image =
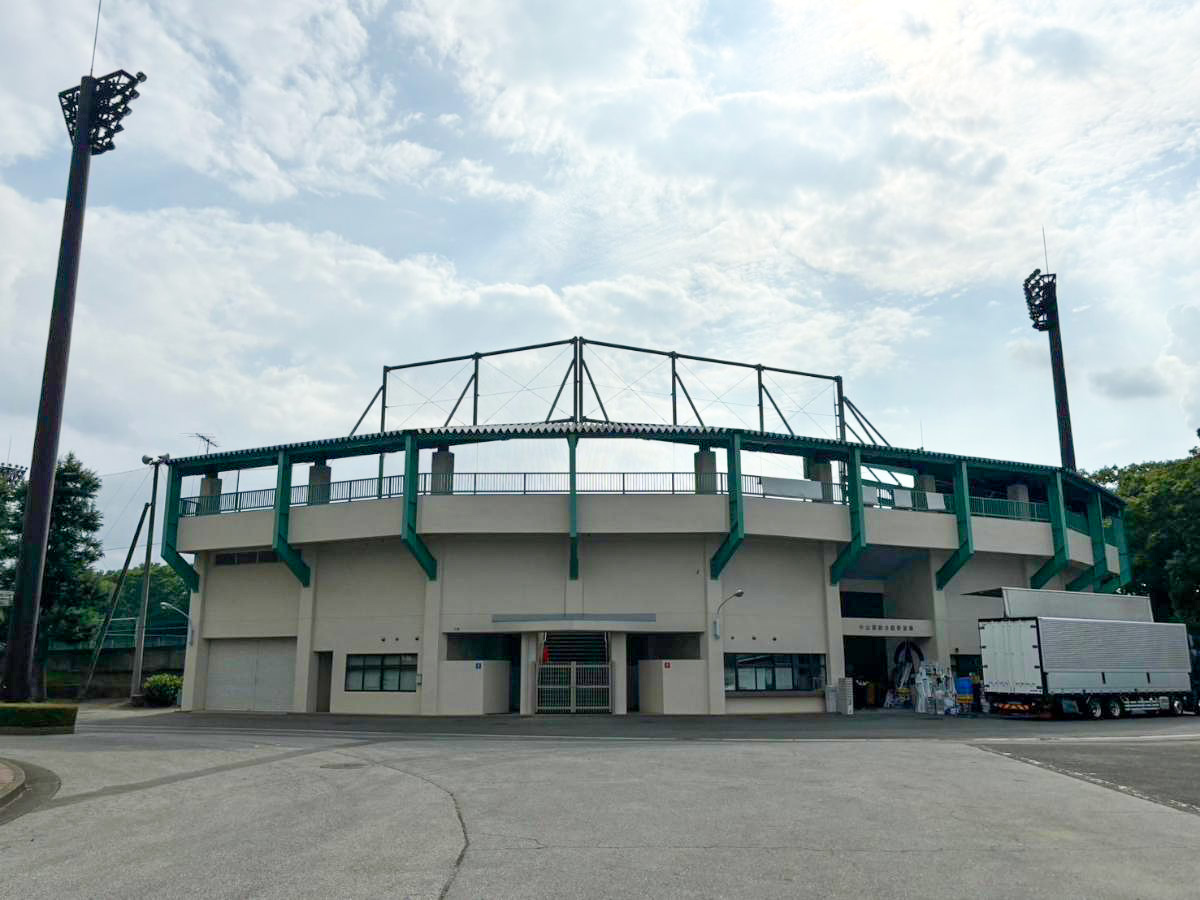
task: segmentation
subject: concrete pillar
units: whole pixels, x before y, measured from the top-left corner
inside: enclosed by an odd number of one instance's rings
[[[421,675],[420,698],[420,715],[432,716],[439,714],[439,688],[438,677],[440,662],[445,654],[445,640],[441,626],[442,586],[443,580],[425,580],[425,598],[419,669]]]
[[[330,501],[331,467],[324,463],[316,463],[310,467],[307,500],[308,505],[325,504]]]
[[[915,476],[915,489],[927,493],[936,493],[937,490],[935,477],[931,475],[923,474]]]
[[[833,466],[831,462],[827,461],[822,462],[816,461],[811,458],[805,458],[805,473],[808,480],[815,481],[822,484],[822,499],[828,502],[833,501]]]
[[[700,449],[694,455],[695,489],[697,494],[712,494],[717,492],[717,473],[715,452],[711,449]]]
[[[296,651],[292,710],[297,713],[316,712],[318,667],[313,650],[313,643],[316,613],[316,600],[318,576],[318,549],[313,546],[305,548],[304,559],[310,570],[309,587],[301,587],[298,607]]]
[[[447,447],[441,447],[436,449],[432,456],[431,494],[453,494],[454,453]]]
[[[584,610],[584,600],[583,579],[572,580],[564,577],[564,603],[563,612],[570,614],[582,614]]]
[[[200,498],[198,514],[203,515],[220,513],[221,480],[215,473],[206,475],[201,479],[200,488]]]
[[[536,686],[534,682],[537,662],[538,640],[538,632],[522,632],[521,637],[520,666],[520,703],[519,707],[521,715],[531,715],[536,712],[535,693]]]
[[[627,694],[628,684],[627,641],[627,634],[623,632],[610,632],[609,637],[611,681],[612,686],[611,709],[612,714],[624,716],[627,712],[628,701]]]
[[[204,709],[208,662],[208,641],[203,637],[204,617],[204,589],[206,584],[210,553],[196,553],[195,567],[200,575],[200,591],[190,593],[189,610],[189,635],[185,653],[184,682],[180,699],[181,709],[187,711]]]
[[[825,542],[822,546],[822,582],[824,586],[826,647],[826,684],[837,684],[838,680],[845,677],[845,661],[840,586],[830,584],[828,574],[839,552],[839,545]]]
[[[723,715],[725,711],[725,694],[723,638],[714,638],[712,624],[719,606],[724,598],[720,581],[705,577],[705,605],[706,611],[705,630],[701,643],[703,655],[707,663],[708,697],[708,711],[710,715]],[[710,552],[716,547],[709,547]]]
[[[1007,499],[1020,502],[1026,503],[1030,502],[1029,488],[1027,484],[1019,483],[1008,485],[1006,489]]]

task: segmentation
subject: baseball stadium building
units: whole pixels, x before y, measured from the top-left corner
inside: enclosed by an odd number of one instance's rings
[[[717,714],[825,711],[825,687],[848,675],[883,692],[893,662],[912,655],[976,672],[980,664],[978,620],[1003,615],[1000,589],[1013,586],[1110,593],[1130,581],[1120,498],[1068,469],[889,446],[843,392],[840,378],[574,339],[536,347],[560,350],[569,360],[548,415],[520,425],[480,421],[480,379],[491,353],[457,357],[471,374],[444,425],[387,429],[388,373],[376,395],[382,413],[379,431],[171,460],[162,555],[192,589],[183,704],[184,709],[443,715],[559,712]],[[654,355],[671,377],[652,404],[666,423],[618,421],[592,373],[603,350]],[[703,363],[745,369],[757,401],[757,427],[717,425],[705,409],[694,374]],[[683,471],[579,471],[580,447],[668,446],[689,461]],[[776,403],[789,376],[826,379],[833,397],[832,436],[809,437],[792,430],[796,404]],[[561,450],[561,471],[463,471],[454,459],[512,444]],[[248,471],[268,472],[275,487],[228,491]],[[367,463],[379,471],[366,478],[337,477]]]

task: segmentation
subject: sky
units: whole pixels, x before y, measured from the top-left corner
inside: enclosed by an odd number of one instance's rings
[[[229,449],[347,434],[379,384],[381,365],[580,336],[844,376],[847,393],[892,444],[1051,464],[1059,458],[1045,336],[1030,329],[1020,284],[1047,255],[1058,280],[1077,457],[1084,468],[1185,455],[1200,422],[1200,4],[1192,3],[589,2],[566,0],[229,0],[105,0],[94,70],[144,70],[149,76],[113,152],[93,160],[62,446],[105,475],[106,546],[126,542],[147,484],[142,453],[196,454],[200,431]],[[0,1],[0,454],[25,465],[31,450],[70,147],[55,95],[88,71],[96,9],[93,0]],[[388,423],[440,424],[462,377],[424,409],[402,406],[433,386],[398,384]],[[552,365],[537,386],[558,381],[552,358],[539,356],[488,370],[495,398]],[[595,365],[606,390],[659,376],[615,355]],[[562,470],[547,448],[526,448],[504,468]],[[730,399],[724,373],[695,373],[703,396]],[[661,388],[641,407],[627,391],[627,417],[661,415]],[[793,423],[799,433],[826,434],[830,420],[819,414]],[[595,468],[623,468],[611,452],[587,460]],[[712,399],[731,425],[747,410]],[[665,464],[686,471],[692,460],[676,452]],[[459,469],[498,463],[464,456]]]

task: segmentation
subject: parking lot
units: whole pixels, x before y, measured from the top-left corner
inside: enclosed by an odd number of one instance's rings
[[[769,717],[746,719],[567,718],[411,719],[186,715],[170,713],[137,717],[91,714],[73,737],[0,737],[0,757],[35,763],[62,781],[54,793],[0,826],[5,873],[0,895],[17,897],[110,896],[711,897],[911,896],[916,897],[1191,897],[1200,874],[1200,825],[1194,785],[1200,782],[1200,719],[1190,716],[1099,723],[926,719],[912,715]]]

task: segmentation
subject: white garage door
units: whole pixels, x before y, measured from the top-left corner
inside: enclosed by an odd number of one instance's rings
[[[206,708],[212,710],[231,710],[290,711],[292,704],[296,641],[290,637],[264,639],[215,639],[210,642],[206,696]]]

